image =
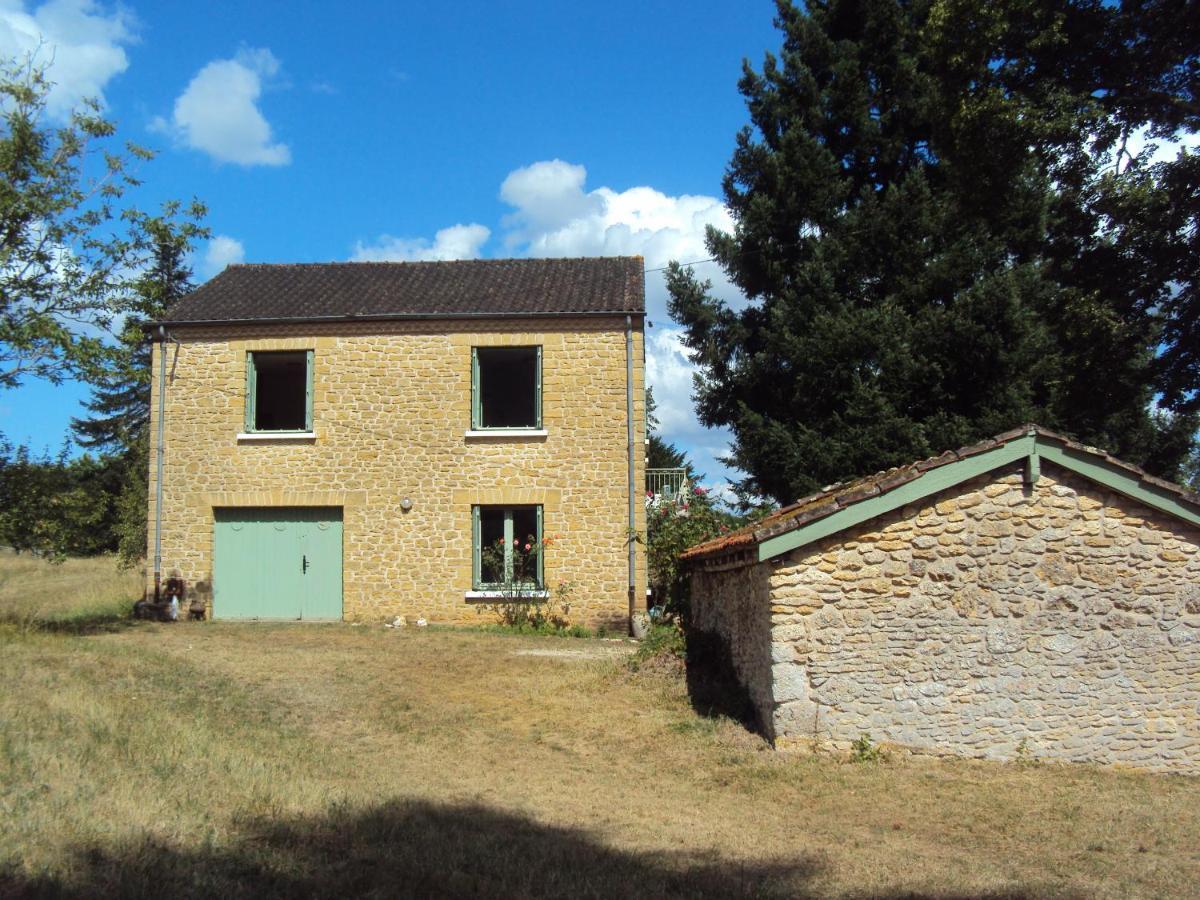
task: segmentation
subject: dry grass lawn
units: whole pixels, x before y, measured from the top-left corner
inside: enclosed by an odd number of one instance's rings
[[[696,714],[679,676],[630,672],[620,661],[600,658],[625,644],[431,629],[203,624],[103,623],[93,618],[79,629],[0,626],[0,896],[619,896],[750,896],[1129,897],[1195,896],[1200,880],[1200,780],[1074,767],[893,758],[880,764],[857,764],[836,756],[780,756],[733,723]]]
[[[70,559],[57,563],[25,554],[19,556],[7,548],[0,548],[0,622],[26,629],[71,623],[77,626],[110,619],[127,611],[141,594],[143,582],[140,570],[119,569],[114,556],[89,559]]]

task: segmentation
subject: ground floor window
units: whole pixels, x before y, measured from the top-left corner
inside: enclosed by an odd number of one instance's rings
[[[539,589],[543,588],[542,543],[543,519],[541,506],[490,506],[478,505],[473,507],[473,581],[475,590],[498,589],[513,585],[521,585]]]

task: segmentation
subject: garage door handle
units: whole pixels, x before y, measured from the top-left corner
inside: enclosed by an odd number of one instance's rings
[[[307,572],[308,564],[306,555],[302,555],[302,574],[305,574]]]

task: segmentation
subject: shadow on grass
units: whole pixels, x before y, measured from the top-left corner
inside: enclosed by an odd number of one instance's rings
[[[80,850],[63,866],[70,878],[24,877],[0,870],[0,897],[54,897],[67,898],[171,896],[270,897],[366,896],[395,897],[677,897],[804,896],[817,864],[807,859],[762,863],[724,862],[694,853],[638,853],[609,848],[582,830],[555,827],[483,806],[447,806],[415,801],[393,801],[365,811],[336,810],[322,817],[250,821],[242,824],[227,846],[175,847],[152,839],[119,848],[93,847]]]
[[[83,635],[113,633],[127,629],[136,624],[132,614],[133,604],[131,600],[128,605],[104,607],[59,615],[45,615],[40,613],[0,612],[0,625],[10,625],[20,632],[35,634],[39,633],[48,634]]]
[[[0,896],[78,898],[171,896],[236,898],[297,897],[617,897],[811,897],[829,895],[811,884],[823,866],[812,858],[751,862],[725,861],[695,852],[634,852],[610,848],[582,830],[547,826],[525,817],[481,806],[447,806],[415,801],[393,801],[362,812],[335,811],[325,816],[243,822],[228,846],[175,847],[149,839],[115,849],[94,846],[80,851],[63,867],[72,874],[66,881],[43,877],[26,878],[0,871]],[[1033,895],[1018,891],[961,897],[1019,898]],[[878,896],[951,898],[960,895],[904,893]]]
[[[748,693],[738,680],[727,643],[718,635],[712,632],[692,631],[688,633],[686,667],[688,695],[694,711],[707,718],[728,717],[738,722],[751,731],[763,734],[762,724]]]

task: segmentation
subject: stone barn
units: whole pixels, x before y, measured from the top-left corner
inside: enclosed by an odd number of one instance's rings
[[[691,570],[694,628],[720,646],[757,713],[760,728],[778,746],[847,746],[860,736],[926,753],[1009,759],[1023,757],[1120,764],[1164,771],[1200,773],[1200,496],[1042,428],[1026,426],[969,447],[813,494],[755,524],[692,548],[683,555]]]

